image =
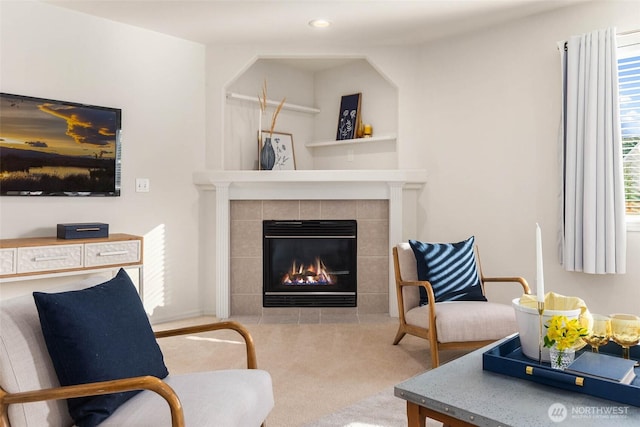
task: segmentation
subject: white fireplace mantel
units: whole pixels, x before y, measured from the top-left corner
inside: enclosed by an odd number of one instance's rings
[[[426,170],[308,170],[286,171],[236,171],[213,170],[196,172],[193,177],[195,183],[202,191],[215,191],[216,195],[216,246],[216,315],[222,319],[230,316],[230,200],[358,200],[385,199],[389,201],[389,244],[393,245],[402,240],[403,230],[403,190],[419,190],[425,185],[427,175]],[[398,316],[392,261],[390,257],[389,274],[389,312],[391,316]]]

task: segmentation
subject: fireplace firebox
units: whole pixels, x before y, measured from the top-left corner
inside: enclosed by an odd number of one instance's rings
[[[357,307],[357,222],[353,220],[264,220],[263,225],[263,307]]]

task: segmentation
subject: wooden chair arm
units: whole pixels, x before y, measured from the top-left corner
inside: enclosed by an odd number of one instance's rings
[[[428,281],[402,281],[399,283],[400,289],[405,286],[418,286],[423,287],[426,291],[428,300],[427,305],[429,309],[429,319],[430,325],[435,325],[436,310],[435,295],[431,283]],[[429,329],[430,333],[436,329],[431,326]]]
[[[525,294],[531,294],[530,288],[527,281],[522,277],[483,277],[482,279],[484,283],[489,282],[515,282],[519,283],[522,287]]]
[[[424,288],[427,294],[428,301],[435,301],[435,295],[432,287],[429,281],[402,281],[398,284],[401,288],[405,286],[419,286]]]
[[[172,423],[172,427],[185,427],[184,415],[182,405],[174,390],[162,380],[152,376],[137,377],[67,386],[16,393],[5,393],[0,390],[0,403],[1,419],[6,420],[8,405],[13,404],[74,398],[137,390],[149,390],[158,394],[168,402],[170,408]],[[4,424],[0,420],[0,425]]]
[[[233,330],[239,333],[243,338],[245,342],[247,358],[247,369],[257,369],[257,362],[255,346],[253,339],[248,330],[242,325],[235,321],[224,321],[222,322],[218,322],[172,329],[154,332],[156,338],[161,338],[206,332],[220,330]]]

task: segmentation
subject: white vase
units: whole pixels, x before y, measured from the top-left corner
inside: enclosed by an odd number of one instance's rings
[[[542,331],[540,331],[539,315],[537,309],[529,307],[521,306],[519,303],[520,298],[516,298],[511,301],[515,311],[522,351],[525,356],[531,359],[538,360],[539,352],[539,345],[543,345],[542,337],[546,334],[547,329],[545,326],[554,315],[565,315],[569,320],[578,318],[581,311],[580,309],[568,310],[544,310],[542,322]],[[549,353],[549,348],[541,347],[541,361],[550,362]]]

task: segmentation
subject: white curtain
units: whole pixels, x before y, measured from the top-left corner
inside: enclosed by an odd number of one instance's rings
[[[625,200],[622,161],[622,145],[619,118],[617,62],[615,28],[610,28],[570,38],[562,48],[563,84],[563,200],[563,265],[566,270],[597,274],[614,273],[624,273],[626,268],[626,243]]]

